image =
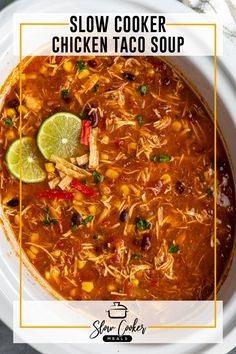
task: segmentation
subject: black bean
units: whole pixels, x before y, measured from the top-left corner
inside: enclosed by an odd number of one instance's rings
[[[170,78],[166,77],[165,77],[162,82],[164,86],[169,86],[171,82]]]
[[[97,110],[93,110],[89,116],[90,120],[91,120],[91,124],[92,128],[93,128],[97,127],[99,119],[98,116]]]
[[[195,111],[194,106],[190,107],[189,111],[188,109],[185,115],[185,117],[191,121],[193,123],[195,123],[196,122],[198,118],[196,110]]]
[[[124,210],[120,213],[120,217],[119,218],[121,222],[125,222],[127,220],[128,216],[128,212],[125,210]]]
[[[10,108],[17,108],[15,107],[19,106],[19,100],[17,99],[13,99],[7,102],[7,106]]]
[[[177,181],[175,185],[175,188],[178,193],[181,194],[183,193],[185,189],[184,185],[181,181]]]
[[[81,218],[80,214],[76,213],[73,213],[71,217],[71,222],[72,226],[79,226],[82,222],[82,216]]]
[[[141,242],[141,249],[144,251],[148,251],[151,247],[151,235],[149,234],[145,234],[142,239]]]
[[[97,64],[96,60],[90,60],[89,59],[88,64],[91,68],[94,68],[98,65]]]
[[[15,198],[12,199],[7,202],[7,206],[11,207],[15,207],[19,206],[19,199]]]
[[[93,128],[97,127],[99,120],[98,114],[96,109],[94,109],[92,110],[93,107],[89,107],[87,106],[84,111],[83,114],[85,118],[90,120],[91,121],[91,125]]]
[[[85,165],[82,165],[79,167],[85,170],[88,170],[88,164],[83,164]]]
[[[64,101],[68,104],[71,103],[71,98],[69,97],[62,97]]]
[[[134,81],[136,79],[134,75],[130,73],[123,73],[123,77],[129,81]]]

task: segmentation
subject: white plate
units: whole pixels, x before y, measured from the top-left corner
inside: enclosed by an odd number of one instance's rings
[[[126,13],[137,12],[189,12],[190,10],[176,1],[170,0],[161,1],[153,0],[70,0],[65,1],[61,0],[39,0],[37,1],[25,0],[15,2],[0,13],[0,33],[3,34],[0,40],[0,66],[5,68],[1,71],[0,84],[5,80],[7,73],[9,73],[14,63],[17,64],[17,57],[13,60],[10,48],[12,41],[11,24],[13,12],[35,13],[42,12],[89,12],[93,13],[100,12],[122,12]],[[224,335],[224,343],[217,345],[212,344],[206,345],[185,345],[181,344],[165,345],[135,345],[115,344],[65,345],[61,344],[53,345],[34,345],[34,348],[44,353],[56,354],[63,353],[94,353],[142,353],[147,350],[151,353],[159,352],[163,354],[194,354],[198,353],[219,354],[226,353],[234,347],[236,335],[235,323],[236,319],[236,293],[229,288],[236,283],[235,278],[236,271],[231,272],[221,292],[226,302],[224,323],[225,327]],[[18,299],[18,275],[17,268],[18,260],[13,256],[6,256],[9,245],[1,234],[0,243],[0,254],[4,255],[0,259],[0,269],[2,269],[0,276],[0,309],[1,319],[10,327],[12,327],[12,301]],[[236,87],[235,81],[236,77],[236,71],[235,67],[236,57],[236,49],[225,39],[224,48],[224,56],[219,62],[219,68],[218,73],[220,88],[220,97],[228,108],[227,115],[233,117],[236,99],[235,95]],[[232,121],[230,127],[225,133],[227,137],[231,136],[229,147],[233,161],[236,167],[236,151],[233,146],[235,137],[235,122]],[[206,68],[200,66],[201,59],[193,58],[192,64],[197,66],[202,75],[209,76]],[[29,284],[25,284],[24,290],[32,299],[33,293],[30,281]],[[232,268],[236,270],[236,262]],[[203,60],[204,66],[207,62]],[[206,65],[212,65],[211,62]],[[210,82],[213,80],[208,78]]]

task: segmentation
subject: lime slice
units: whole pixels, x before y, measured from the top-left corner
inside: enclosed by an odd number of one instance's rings
[[[37,138],[37,143],[40,150],[43,155],[46,159],[50,160],[51,155],[55,155],[59,157],[67,159],[73,157],[80,155],[81,149],[80,141],[81,127],[81,119],[73,114],[65,112],[60,112],[50,117],[43,122],[39,130]]]
[[[28,137],[24,137],[21,139],[22,149],[22,181],[26,183],[34,183],[43,181],[46,177],[46,173],[43,169],[43,162],[34,140],[34,139]],[[8,149],[5,157],[8,170],[12,175],[18,179],[20,179],[20,138],[11,144]]]

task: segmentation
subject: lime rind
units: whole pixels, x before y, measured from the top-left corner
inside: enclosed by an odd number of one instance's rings
[[[81,132],[81,119],[75,115],[67,112],[59,112],[50,117],[43,122],[39,130],[37,137],[37,144],[39,149],[44,157],[48,160],[53,155],[66,159],[80,155],[80,145],[79,141]]]
[[[35,143],[33,139],[28,137],[24,137],[21,139],[22,149],[22,167],[21,178],[22,182],[27,183],[35,183],[42,182],[46,177],[46,173],[43,168],[43,162],[39,152]],[[5,158],[7,167],[9,171],[15,178],[20,179],[20,138],[11,144],[8,149]]]

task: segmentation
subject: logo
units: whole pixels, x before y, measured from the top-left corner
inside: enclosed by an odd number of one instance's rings
[[[108,310],[106,310],[109,319],[109,325],[105,319],[101,320],[95,320],[93,323],[93,330],[90,335],[90,339],[94,339],[100,336],[104,336],[102,338],[104,342],[131,342],[133,338],[131,335],[135,333],[137,334],[139,333],[143,335],[145,334],[146,328],[143,324],[139,323],[139,319],[136,317],[130,322],[126,319],[129,311],[126,306],[117,301],[112,304]]]
[[[121,319],[126,318],[128,310],[127,307],[121,304],[119,303],[121,302],[113,302],[113,306],[112,304],[109,310],[107,310],[109,319],[110,318],[117,319]]]

